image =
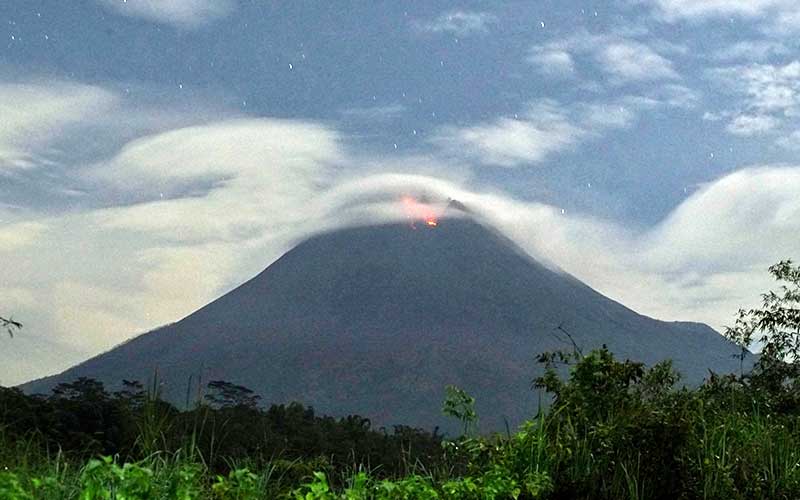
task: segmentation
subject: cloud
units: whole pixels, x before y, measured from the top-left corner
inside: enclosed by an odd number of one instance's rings
[[[336,133],[320,125],[300,121],[267,119],[241,119],[206,125],[183,128],[139,139],[125,146],[117,156],[92,168],[92,178],[103,180],[119,189],[150,194],[151,199],[132,206],[107,209],[96,214],[96,223],[105,227],[158,234],[165,239],[177,242],[218,240],[231,241],[247,239],[271,226],[302,222],[304,216],[293,209],[313,199],[319,185],[330,182],[331,168],[342,156]],[[277,220],[274,214],[283,214]]]
[[[786,0],[656,0],[652,2],[668,19],[719,17],[739,16],[748,17],[757,17],[762,16],[773,9],[780,9],[789,6],[790,2]]]
[[[626,32],[597,34],[586,31],[580,31],[564,38],[533,46],[527,59],[529,63],[536,65],[540,72],[556,76],[572,75],[576,72],[574,55],[588,54],[593,59],[598,69],[610,76],[612,86],[638,82],[649,82],[661,80],[674,80],[680,78],[671,61],[652,48],[652,46],[632,38],[637,32],[632,33]],[[664,41],[654,40],[651,44],[661,46],[664,51],[675,52],[681,49]]]
[[[755,64],[724,67],[711,70],[708,76],[717,84],[740,99],[738,109],[729,110],[724,113],[733,117],[727,128],[732,134],[749,135],[767,132],[779,128],[789,119],[797,117],[800,113],[800,61],[793,61],[785,65]]]
[[[732,272],[754,266],[760,268],[764,265],[781,258],[795,257],[800,251],[800,242],[796,237],[800,222],[800,167],[763,167],[745,169],[726,176],[705,186],[677,207],[651,234],[648,243],[648,258],[665,271],[688,270],[700,272],[712,269],[716,272]]]
[[[704,20],[717,18],[726,20],[734,16],[761,22],[763,31],[768,35],[794,33],[798,30],[800,15],[800,7],[795,0],[649,0],[659,17],[669,22],[675,22],[681,20]]]
[[[623,99],[606,103],[577,103],[567,106],[552,100],[545,99],[529,103],[525,111],[512,117],[501,117],[493,121],[459,127],[445,126],[436,131],[430,142],[439,147],[444,155],[502,167],[515,167],[543,162],[556,153],[572,149],[585,140],[594,139],[607,130],[629,127],[635,119],[638,111],[643,105],[640,101]],[[653,101],[647,103],[648,108],[659,104]]]
[[[597,57],[604,70],[623,82],[634,81],[642,81],[668,79],[677,79],[678,75],[674,69],[671,61],[658,54],[646,45],[638,42],[630,41],[626,41],[611,44],[601,49]]]
[[[173,25],[184,28],[197,28],[217,19],[225,16],[235,8],[235,0],[97,0],[100,4],[112,9],[123,15],[141,18],[160,23]]]
[[[394,118],[406,112],[407,108],[400,104],[391,104],[391,105],[367,107],[357,107],[344,109],[339,112],[346,118],[350,118],[358,120],[371,121],[382,121]]]
[[[740,115],[730,121],[726,128],[731,134],[743,136],[749,136],[762,134],[773,130],[779,125],[779,121],[775,117],[764,115]]]
[[[574,146],[583,134],[582,130],[570,123],[567,116],[553,102],[542,102],[534,105],[523,118],[500,118],[492,122],[464,127],[442,127],[431,141],[442,147],[445,153],[478,159],[484,163],[507,167],[513,167],[525,163],[539,163],[552,154]]]
[[[574,59],[568,51],[554,48],[533,47],[527,59],[528,62],[536,66],[539,71],[545,74],[556,76],[569,76],[575,73],[576,69]]]
[[[28,222],[21,222],[4,225],[0,225],[0,256],[5,252],[14,251],[18,251],[34,242],[48,227],[44,224],[33,220]]]
[[[773,56],[783,56],[790,52],[789,48],[783,43],[771,40],[744,40],[726,46],[716,51],[712,55],[713,58],[721,61],[737,61],[742,60],[750,62],[760,62]]]
[[[474,34],[488,33],[490,26],[497,23],[498,19],[493,14],[486,12],[481,12],[457,10],[453,10],[442,14],[435,19],[427,22],[417,22],[414,25],[418,31],[432,33],[448,33],[463,37]]]
[[[787,135],[779,138],[775,141],[777,145],[788,150],[795,151],[800,151],[800,130],[795,130]]]
[[[55,143],[54,139],[70,127],[84,126],[86,118],[104,114],[118,102],[115,94],[107,90],[94,86],[64,82],[28,82],[20,83],[0,82],[0,116],[4,117],[0,123],[0,173],[51,165],[58,160],[58,151],[50,147]]]

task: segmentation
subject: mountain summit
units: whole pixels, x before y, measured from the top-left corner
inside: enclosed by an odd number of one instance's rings
[[[296,401],[314,406],[321,413],[340,416],[355,413],[371,418],[375,425],[403,424],[428,428],[444,423],[440,411],[445,385],[454,383],[476,397],[478,413],[486,429],[501,430],[505,418],[513,426],[535,412],[539,396],[530,390],[530,380],[540,372],[534,356],[546,350],[571,349],[571,343],[559,328],[566,330],[584,351],[606,344],[617,356],[651,363],[670,358],[689,383],[699,383],[709,371],[728,372],[738,371],[737,348],[706,325],[658,321],[641,315],[604,296],[569,275],[544,266],[502,235],[463,213],[458,217],[435,218],[426,223],[398,223],[342,229],[314,236],[296,246],[254,278],[178,322],[149,332],[53,377],[32,381],[23,387],[28,392],[47,392],[53,385],[82,376],[94,377],[113,387],[123,379],[148,380],[157,369],[168,399],[183,405],[188,383],[221,379],[252,388],[267,404]]]

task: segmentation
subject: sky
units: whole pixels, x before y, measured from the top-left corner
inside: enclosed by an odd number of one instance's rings
[[[15,338],[0,338],[0,384],[10,385],[63,370],[147,330],[176,321],[253,276],[302,239],[324,229],[396,219],[400,197],[411,194],[434,204],[457,198],[536,256],[639,312],[661,319],[702,321],[721,331],[740,307],[752,307],[772,284],[766,269],[780,259],[800,257],[800,5],[794,0],[411,1],[279,2],[255,0],[5,0],[0,3],[0,312],[25,324]]]

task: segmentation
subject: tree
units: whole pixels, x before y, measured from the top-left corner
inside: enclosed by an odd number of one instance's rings
[[[9,317],[7,318],[0,316],[0,329],[5,329],[9,336],[13,338],[14,332],[22,328],[23,325]]]
[[[219,408],[229,408],[242,407],[254,409],[257,408],[260,397],[247,387],[220,380],[216,381],[212,381],[207,384],[210,393],[205,396],[206,401]]]
[[[464,390],[449,384],[446,388],[446,395],[442,409],[443,414],[457,419],[463,424],[463,436],[469,435],[471,431],[477,431],[478,419],[477,414],[474,407],[475,403],[475,399],[466,393]]]
[[[781,392],[788,389],[787,385],[794,385],[800,377],[800,299],[800,266],[795,266],[791,260],[783,260],[769,268],[770,273],[780,285],[777,291],[772,290],[762,295],[762,307],[748,310],[740,309],[734,325],[725,329],[726,337],[741,346],[743,354],[754,345],[760,344],[761,350],[753,377],[755,383],[765,388]]]
[[[84,403],[102,402],[108,399],[108,395],[102,382],[86,377],[80,377],[72,382],[66,382],[57,384],[52,390],[53,398],[62,399]]]

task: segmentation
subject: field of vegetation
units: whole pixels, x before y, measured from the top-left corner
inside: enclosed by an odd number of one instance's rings
[[[473,399],[461,389],[448,386],[442,412],[460,421],[464,433],[448,439],[438,433],[404,427],[373,429],[368,420],[355,416],[339,419],[316,415],[312,409],[296,404],[260,408],[258,397],[246,388],[222,381],[210,382],[204,400],[190,411],[180,411],[159,399],[157,390],[127,381],[123,390],[108,394],[99,382],[89,379],[58,385],[49,396],[28,396],[15,389],[0,389],[0,499],[301,499],[305,500],[372,499],[800,499],[800,367],[794,362],[800,353],[800,269],[787,260],[770,268],[780,287],[764,295],[762,308],[742,312],[726,334],[745,349],[757,342],[762,353],[753,372],[711,377],[700,387],[684,388],[668,362],[647,368],[638,362],[617,360],[606,350],[543,354],[538,361],[545,364],[545,374],[532,382],[532,389],[540,390],[550,404],[515,431],[491,436],[479,435]]]

